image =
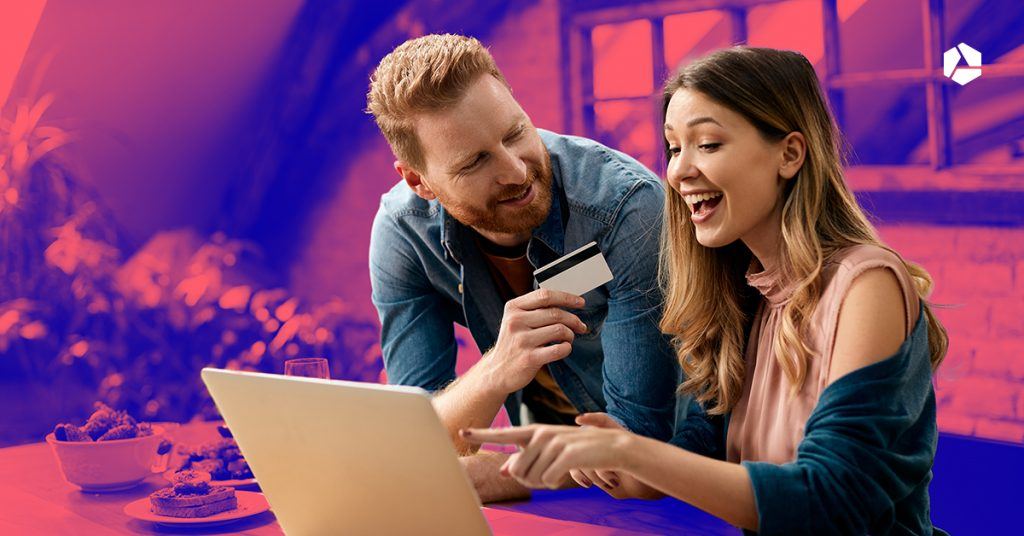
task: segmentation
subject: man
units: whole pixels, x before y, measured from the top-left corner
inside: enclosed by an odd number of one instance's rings
[[[503,404],[514,426],[522,423],[521,413],[533,422],[571,424],[584,412],[607,412],[615,422],[641,434],[665,440],[671,436],[679,371],[669,344],[658,330],[661,296],[656,282],[659,239],[664,191],[659,179],[635,160],[592,141],[537,130],[511,94],[509,86],[485,48],[476,39],[450,35],[431,35],[405,42],[381,61],[372,78],[367,106],[397,157],[393,167],[403,179],[383,197],[373,225],[370,249],[371,294],[382,324],[382,350],[389,383],[419,386],[435,393],[434,406],[462,455],[475,453],[458,435],[459,428],[489,426]],[[532,271],[592,241],[597,241],[615,279],[582,297],[536,288]],[[523,496],[529,492],[498,472],[507,455],[480,452],[462,459],[483,501]],[[484,356],[459,379],[454,378],[457,348],[453,322],[467,326]]]

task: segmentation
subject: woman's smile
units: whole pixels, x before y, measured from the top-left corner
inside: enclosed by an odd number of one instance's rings
[[[724,195],[722,192],[708,191],[682,194],[681,194],[691,211],[691,220],[696,224],[700,224],[709,220],[713,215],[718,207],[724,199]]]

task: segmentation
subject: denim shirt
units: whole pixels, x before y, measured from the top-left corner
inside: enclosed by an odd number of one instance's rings
[[[552,167],[552,205],[548,218],[532,231],[526,256],[535,269],[592,241],[597,241],[615,279],[583,296],[587,302],[582,310],[571,310],[590,328],[588,332],[575,338],[570,356],[549,365],[550,373],[571,402],[581,412],[605,411],[633,432],[664,440],[672,436],[675,398],[680,372],[668,339],[659,330],[662,300],[656,277],[664,193],[662,182],[634,159],[587,139],[538,131],[550,155]],[[437,202],[420,199],[406,184],[400,182],[383,196],[372,229],[369,259],[373,301],[382,325],[381,346],[389,383],[416,386],[435,392],[454,380],[457,349],[453,323],[467,326],[482,353],[496,344],[504,306],[470,229],[457,222]],[[522,391],[510,394],[504,403],[512,423],[518,425]]]

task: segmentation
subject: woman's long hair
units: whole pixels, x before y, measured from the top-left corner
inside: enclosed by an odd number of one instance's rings
[[[839,249],[860,244],[884,246],[843,179],[841,136],[829,112],[812,65],[800,53],[761,48],[735,47],[714,52],[688,65],[665,84],[663,113],[677,89],[695,90],[739,114],[752,123],[767,141],[779,141],[793,131],[804,134],[808,151],[802,167],[784,191],[779,252],[779,277],[795,290],[783,306],[779,334],[773,342],[774,352],[795,394],[803,386],[812,352],[804,341],[812,315],[823,291],[822,271],[825,261]],[[741,241],[719,248],[707,248],[698,243],[685,201],[672,190],[666,196],[660,275],[666,301],[660,329],[673,337],[676,353],[686,378],[679,390],[692,394],[713,414],[729,413],[741,395],[744,373],[745,328],[753,312],[745,274],[753,255]],[[949,342],[945,331],[925,303],[928,324],[930,359],[934,370],[943,359]],[[929,295],[933,283],[927,272],[917,264],[903,260],[922,300]]]

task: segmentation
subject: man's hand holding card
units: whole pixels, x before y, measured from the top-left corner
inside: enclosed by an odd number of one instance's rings
[[[506,394],[523,388],[535,378],[540,368],[549,363],[568,357],[575,336],[586,333],[588,328],[578,317],[565,309],[581,309],[585,304],[581,295],[611,280],[612,275],[596,243],[592,242],[537,270],[534,274],[540,288],[506,303],[497,341],[481,364],[486,363],[490,379],[487,384],[500,388]]]

